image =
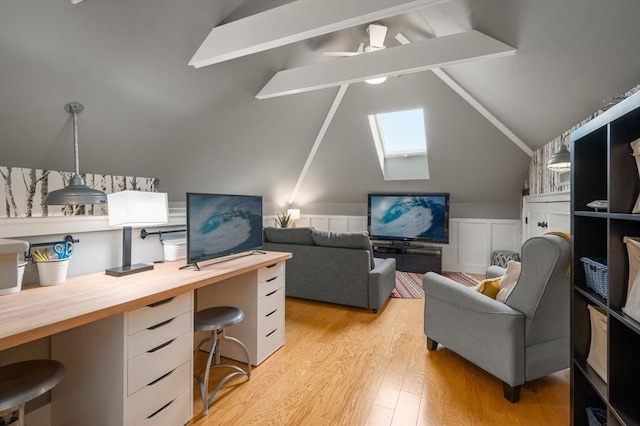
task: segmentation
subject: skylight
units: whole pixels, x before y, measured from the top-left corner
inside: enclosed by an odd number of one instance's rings
[[[410,110],[379,114],[375,114],[377,128],[386,158],[397,156],[406,156],[418,154],[426,155],[426,144],[424,122],[423,118],[424,114],[422,109]]]
[[[427,157],[427,148],[423,109],[410,110],[376,114],[368,116],[374,142],[385,180],[429,179],[429,171]]]

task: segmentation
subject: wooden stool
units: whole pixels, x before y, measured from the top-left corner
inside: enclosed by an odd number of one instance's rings
[[[194,360],[201,347],[207,342],[211,342],[208,359],[205,369],[195,375],[199,385],[203,406],[203,415],[207,415],[209,406],[220,389],[231,377],[238,375],[246,375],[250,380],[251,372],[251,364],[250,355],[245,345],[240,340],[225,335],[225,328],[236,324],[242,321],[244,317],[243,311],[239,308],[226,306],[205,309],[196,313],[194,317],[195,331],[206,331],[212,333],[208,337],[202,340],[196,347],[194,355]],[[225,340],[238,345],[243,351],[245,355],[248,370],[244,370],[235,365],[229,364],[220,364],[220,348],[219,341]],[[234,370],[225,376],[217,385],[211,393],[207,396],[210,369],[215,367],[224,367]],[[215,364],[211,366],[214,353],[215,355]],[[204,380],[202,377],[202,372],[204,372]]]
[[[24,408],[26,403],[50,390],[62,380],[66,371],[64,366],[58,361],[46,359],[38,359],[19,362],[0,367],[0,424],[5,425],[17,424],[19,426],[24,426]]]

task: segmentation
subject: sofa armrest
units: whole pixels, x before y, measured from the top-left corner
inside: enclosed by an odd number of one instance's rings
[[[374,258],[374,267],[369,274],[369,308],[376,310],[381,308],[389,297],[395,286],[395,279],[396,263],[394,258],[388,258],[382,259],[378,258]]]
[[[499,302],[454,281],[430,271],[423,277],[423,286],[425,290],[424,333],[432,339],[442,344],[510,385],[514,386],[524,383],[524,336],[525,316],[520,312],[503,303]]]

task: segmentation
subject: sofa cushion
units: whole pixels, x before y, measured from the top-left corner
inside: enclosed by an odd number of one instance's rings
[[[373,251],[368,232],[350,232],[342,233],[314,230],[312,231],[312,238],[314,243],[319,246],[345,248],[369,250],[371,262],[371,268],[374,269]]]
[[[304,245],[313,245],[314,243],[312,236],[313,228],[309,227],[293,228],[283,228],[267,227],[263,229],[266,242]]]

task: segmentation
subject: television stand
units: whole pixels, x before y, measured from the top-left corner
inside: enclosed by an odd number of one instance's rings
[[[432,271],[438,273],[442,273],[442,248],[437,246],[429,246],[418,243],[385,241],[371,241],[375,258],[392,258],[396,259],[396,270],[405,272],[424,273]]]

